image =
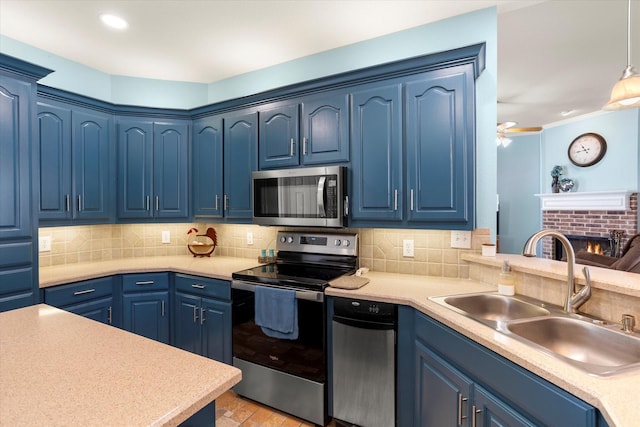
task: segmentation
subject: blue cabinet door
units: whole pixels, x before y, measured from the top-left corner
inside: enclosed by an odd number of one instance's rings
[[[494,395],[480,386],[476,386],[474,392],[474,404],[471,409],[470,417],[475,417],[475,425],[482,426],[503,427],[533,427],[536,425],[519,414]],[[473,419],[470,425],[474,425]]]
[[[224,196],[223,201],[225,217],[235,219],[248,219],[252,217],[251,173],[257,169],[257,113],[239,113],[224,118]]]
[[[0,239],[11,238],[29,237],[33,235],[31,212],[31,134],[31,116],[32,88],[31,84],[19,81],[0,75],[0,193],[2,197],[0,204]]]
[[[421,80],[407,83],[405,88],[407,173],[409,206],[408,221],[428,221],[434,224],[443,223],[453,227],[471,229],[473,225],[474,197],[474,125],[473,74],[469,66],[460,66],[426,73]]]
[[[108,297],[79,304],[67,306],[63,308],[65,310],[109,325],[113,325],[113,297]]]
[[[139,293],[125,294],[123,298],[123,328],[129,331],[164,343],[169,343],[169,319],[168,310],[169,306],[168,295],[168,291],[160,292],[143,292]]]
[[[153,140],[153,122],[136,119],[121,119],[118,123],[118,139],[117,143],[118,153],[118,201],[117,206],[119,218],[151,218],[153,214],[151,207],[153,168],[152,158]]]
[[[202,344],[202,355],[209,358],[229,364],[232,364],[232,340],[231,333],[232,329],[231,318],[231,303],[207,298],[203,298],[201,304]]]
[[[468,378],[452,367],[419,342],[416,342],[415,360],[414,360],[416,372],[414,390],[416,394],[416,402],[414,410],[414,426],[471,426],[470,420],[472,404],[471,404],[473,384]]]
[[[352,93],[351,111],[352,183],[352,205],[351,214],[353,220],[395,220],[399,221],[403,219],[403,204],[402,115],[402,95],[400,83],[391,86],[366,88]]]
[[[193,126],[193,149],[192,168],[193,172],[192,181],[192,203],[194,216],[208,218],[206,217],[220,218],[223,214],[222,208],[223,186],[223,138],[222,117],[217,116],[195,120]]]
[[[70,219],[72,215],[71,172],[71,109],[38,102],[38,132],[40,168],[39,184],[40,188],[39,197],[39,218],[43,220],[52,219]]]
[[[196,296],[180,292],[175,292],[174,331],[174,345],[179,348],[198,354],[202,353],[201,327],[200,322],[200,313],[201,297]]]
[[[111,153],[111,119],[108,115],[95,112],[73,111],[72,115],[73,133],[73,187],[72,192],[75,196],[75,217],[83,219],[100,219],[107,220],[113,217],[113,202],[112,193],[114,189],[112,184],[114,180],[112,166],[114,162]]]
[[[293,104],[266,106],[259,111],[259,169],[264,169],[281,168],[299,165],[299,105],[297,102]]]
[[[188,124],[184,122],[176,122],[166,123],[154,123],[153,156],[153,162],[154,216],[161,218],[186,218],[188,214],[188,157]]]
[[[306,165],[345,162],[349,162],[349,95],[345,92],[331,92],[311,97],[302,101],[302,158],[301,163]]]

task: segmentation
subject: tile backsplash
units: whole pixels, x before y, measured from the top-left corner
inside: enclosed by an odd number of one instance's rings
[[[209,226],[216,230],[218,246],[212,256],[228,256],[257,259],[261,249],[275,248],[278,228],[247,225],[191,223],[163,224],[114,224],[89,226],[45,227],[39,229],[39,237],[50,236],[52,240],[51,251],[39,253],[40,267],[133,257],[179,255],[191,256],[187,248],[188,230],[196,227],[202,235]],[[489,242],[489,229],[479,229],[472,232],[472,249],[456,249],[450,247],[451,232],[436,230],[382,229],[350,229],[345,231],[358,233],[360,242],[360,265],[375,271],[404,273],[422,275],[469,278],[469,265],[460,258],[462,253],[468,251],[480,252],[481,244]],[[414,240],[414,257],[402,257],[402,244],[405,239]],[[167,230],[170,234],[170,243],[162,243],[162,234]],[[251,233],[253,244],[247,244],[247,233]]]

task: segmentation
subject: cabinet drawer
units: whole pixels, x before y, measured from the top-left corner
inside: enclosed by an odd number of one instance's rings
[[[113,281],[112,277],[104,277],[75,283],[47,288],[44,291],[44,303],[58,307],[61,307],[112,295],[113,293]]]
[[[141,292],[150,291],[167,290],[169,286],[168,277],[168,273],[152,273],[134,274],[122,275],[123,292]]]
[[[175,284],[176,290],[193,294],[213,297],[221,299],[230,300],[231,294],[230,282],[224,280],[185,275],[181,274],[176,274],[175,279]]]
[[[32,242],[7,243],[0,244],[0,268],[5,268],[31,264],[33,261],[33,247]]]

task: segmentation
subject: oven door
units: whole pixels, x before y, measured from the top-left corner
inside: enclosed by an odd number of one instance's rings
[[[326,312],[323,292],[302,290],[296,289],[296,295],[298,306],[298,320],[299,334],[296,340],[281,339],[270,337],[263,333],[260,327],[255,324],[255,283],[235,280],[232,283],[232,330],[233,352],[234,358],[247,361],[319,383],[325,383],[326,377],[325,361],[326,339]]]

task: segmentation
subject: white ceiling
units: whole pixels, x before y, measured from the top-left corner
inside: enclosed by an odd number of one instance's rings
[[[155,0],[119,1],[83,0],[0,0],[0,34],[110,74],[171,80],[209,83],[331,49],[495,5],[498,9],[498,121],[515,120],[521,126],[543,125],[561,120],[560,111],[572,109],[579,115],[599,110],[608,99],[609,92],[626,65],[626,0],[407,0]],[[640,62],[640,0],[632,0],[633,61]],[[117,13],[129,22],[129,29],[122,32],[109,31],[98,22],[98,15],[105,12]]]

